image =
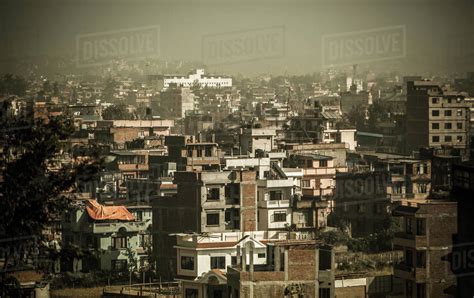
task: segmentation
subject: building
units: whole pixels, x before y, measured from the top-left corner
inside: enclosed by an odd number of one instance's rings
[[[233,266],[237,264],[237,247],[245,246],[252,244],[254,248],[253,253],[253,259],[256,265],[266,264],[266,245],[261,242],[265,237],[267,233],[263,232],[226,232],[224,233],[198,234],[177,234],[177,244],[175,247],[177,251],[177,280],[181,281],[184,297],[229,297],[227,290],[227,280],[226,273],[228,267]],[[247,256],[247,264],[250,260],[250,256]]]
[[[297,190],[294,183],[294,179],[290,178],[276,163],[273,163],[267,176],[257,181],[258,187],[258,230],[266,231],[269,230],[281,230],[288,229],[292,223],[291,201],[292,202]]]
[[[153,205],[154,220],[153,225],[154,252],[157,260],[158,270],[163,278],[173,278],[176,274],[176,251],[174,247],[176,243],[176,238],[172,238],[168,234],[177,233],[217,233],[235,231],[257,231],[257,187],[255,171],[233,171],[207,172],[175,172],[174,182],[177,186],[177,195],[173,197],[159,197],[154,200]]]
[[[450,147],[458,149],[462,151],[461,155],[467,155],[469,147],[469,127],[470,113],[468,105],[465,102],[466,93],[443,90],[438,84],[430,81],[415,81],[407,83],[407,108],[406,127],[408,128],[406,134],[406,151],[410,153],[426,147],[432,147],[437,148],[446,147]]]
[[[335,297],[335,273],[334,252],[331,247],[314,241],[294,240],[267,242],[267,259],[265,265],[257,265],[253,257],[255,248],[251,245],[246,245],[237,248],[239,256],[237,265],[227,269],[227,282],[231,296],[244,298],[257,297]],[[247,255],[251,256],[247,264]]]
[[[121,149],[125,148],[125,144],[134,140],[151,136],[165,136],[170,135],[171,129],[174,125],[174,120],[103,120],[101,121],[89,121],[87,124],[83,122],[84,126],[83,129],[86,129],[89,135],[90,140],[99,144],[110,145],[115,149]]]
[[[77,206],[65,214],[62,224],[63,249],[67,250],[76,247],[87,252],[83,258],[75,258],[64,263],[61,270],[70,271],[109,270],[128,271],[131,259],[138,264],[136,270],[146,265],[147,255],[147,247],[151,245],[150,238],[152,212],[150,206],[135,206],[129,209],[124,206],[104,206],[94,200],[78,201]]]
[[[393,242],[395,249],[401,249],[404,253],[403,262],[394,266],[394,277],[403,280],[405,297],[453,297],[453,287],[456,283],[455,275],[451,272],[449,256],[452,249],[452,239],[457,230],[457,202],[438,200],[430,200],[422,203],[398,206],[393,212],[393,216],[400,216],[403,220],[403,231],[396,233]]]
[[[194,110],[195,97],[190,88],[182,87],[177,87],[173,85],[160,93],[160,97],[158,110],[161,117],[165,118],[180,119],[186,117],[186,112]]]
[[[175,84],[179,87],[185,87],[189,88],[194,86],[198,86],[200,88],[205,88],[203,87],[211,88],[232,87],[232,78],[219,76],[216,77],[212,76],[204,76],[204,69],[197,69],[196,73],[185,76],[164,76],[164,88],[169,88],[171,84]]]
[[[243,154],[248,154],[252,157],[256,157],[256,151],[260,150],[264,152],[269,152],[276,148],[275,143],[276,131],[275,129],[253,128],[248,128],[243,130],[240,136],[240,147]]]
[[[457,278],[457,297],[470,297],[474,295],[474,272],[472,264],[472,255],[474,240],[474,236],[472,232],[474,228],[474,221],[472,217],[474,206],[474,166],[471,162],[453,165],[453,185],[451,193],[452,198],[457,201],[457,233],[454,238],[454,245],[453,254],[451,260],[451,267],[453,272]]]

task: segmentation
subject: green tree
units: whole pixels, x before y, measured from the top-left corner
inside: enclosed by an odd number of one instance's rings
[[[2,130],[0,137],[0,196],[2,211],[0,215],[0,226],[1,250],[5,259],[4,268],[9,268],[18,261],[16,246],[20,240],[23,247],[30,244],[34,247],[41,239],[44,228],[55,219],[59,218],[69,205],[71,199],[65,194],[73,192],[77,177],[86,177],[85,173],[96,173],[99,168],[98,156],[94,156],[89,161],[77,166],[67,166],[57,167],[53,166],[53,161],[60,159],[64,142],[70,137],[74,130],[73,120],[65,117],[52,117],[46,122],[41,119],[35,120],[9,116],[6,110],[9,106],[3,105],[0,111],[0,126]]]
[[[104,120],[128,120],[133,119],[133,114],[131,114],[128,110],[126,105],[124,104],[118,104],[116,105],[112,105],[108,107],[103,111],[102,116]]]
[[[25,94],[26,93],[27,83],[25,79],[19,76],[15,76],[11,74],[4,74],[0,79],[0,95],[14,95],[21,96]]]

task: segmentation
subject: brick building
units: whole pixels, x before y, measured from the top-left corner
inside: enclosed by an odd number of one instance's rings
[[[457,203],[451,201],[432,200],[422,203],[398,206],[393,212],[394,216],[401,216],[403,220],[403,231],[396,233],[393,241],[395,248],[404,251],[403,261],[394,267],[394,277],[403,280],[405,297],[453,297],[452,289],[456,282],[456,278],[450,269],[449,257],[452,246],[452,238],[457,230]]]
[[[232,231],[257,231],[257,196],[256,171],[223,171],[221,172],[176,172],[174,182],[177,186],[177,195],[172,197],[160,197],[155,199],[153,203],[153,236],[154,252],[157,259],[159,273],[164,278],[173,278],[176,271],[176,250],[172,247],[177,244],[175,238],[168,235],[172,233],[206,233]]]
[[[227,283],[232,297],[248,298],[253,297],[334,297],[334,274],[335,270],[334,253],[331,247],[312,241],[286,240],[267,243],[267,261],[265,265],[255,265],[253,258],[253,246],[243,246],[240,260],[237,265],[227,269]],[[246,259],[246,254],[250,255],[249,264]]]

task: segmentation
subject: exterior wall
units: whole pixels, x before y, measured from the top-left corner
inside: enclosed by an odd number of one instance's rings
[[[164,78],[164,87],[167,88],[173,83],[183,87],[192,87],[196,82],[201,88],[206,86],[212,88],[228,87],[232,87],[232,78],[218,77],[204,77],[204,69],[197,69],[195,74],[191,74],[187,77],[179,77],[177,76]]]
[[[457,219],[456,212],[457,204],[454,202],[432,202],[428,203],[418,204],[417,207],[409,207],[406,212],[399,208],[395,212],[403,216],[405,221],[404,232],[397,233],[393,244],[399,249],[404,250],[404,256],[403,263],[395,267],[395,277],[404,280],[406,296],[408,289],[407,284],[411,284],[412,294],[416,298],[417,291],[417,287],[424,287],[426,297],[451,297],[445,291],[455,285],[455,276],[451,271],[448,257],[451,253],[453,235],[457,232],[456,223]],[[418,230],[417,227],[420,220],[424,222],[425,230]],[[411,233],[407,223],[410,219],[412,224]],[[418,253],[424,254],[423,258],[418,260]],[[409,257],[409,252],[411,252],[411,260]]]
[[[211,270],[211,257],[225,257],[225,264],[224,268],[217,268],[223,272],[227,272],[227,267],[232,265],[232,257],[237,257],[236,248],[218,249],[210,249],[197,251],[192,248],[186,249],[178,248],[177,256],[178,260],[177,262],[178,266],[177,271],[178,275],[192,277],[196,277],[201,276]],[[181,269],[180,264],[180,256],[193,256],[195,259],[195,268],[193,271],[189,270],[185,270]],[[266,254],[266,248],[255,248],[253,260],[255,265],[262,265],[266,263],[266,255],[262,258],[258,258],[258,254]],[[249,264],[251,256],[247,255],[247,264]]]

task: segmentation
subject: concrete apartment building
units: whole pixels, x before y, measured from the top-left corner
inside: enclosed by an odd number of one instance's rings
[[[100,252],[100,258],[87,257],[87,253],[81,258],[75,258],[66,263],[62,270],[71,271],[107,270],[128,271],[130,257],[134,258],[139,268],[146,265],[147,253],[147,246],[151,244],[151,237],[150,233],[152,221],[151,206],[136,206],[128,208],[124,206],[107,206],[101,205],[95,201],[86,201],[76,201],[76,207],[64,215],[62,226],[63,248],[74,246],[90,252],[92,256]],[[128,250],[133,252],[131,257]]]
[[[254,247],[253,254],[254,263],[260,265],[266,262],[266,246],[262,240],[266,239],[267,233],[259,231],[255,232],[236,232],[212,233],[205,236],[197,234],[178,234],[176,247],[177,253],[177,280],[182,281],[182,291],[185,297],[228,297],[227,292],[227,281],[226,272],[228,267],[236,265],[238,256],[237,247],[251,245]],[[250,256],[247,256],[247,264],[250,260]]]
[[[87,130],[89,134],[89,139],[103,145],[109,145],[114,149],[121,149],[125,148],[125,143],[133,140],[150,136],[169,135],[174,124],[174,120],[102,120],[100,121],[90,121],[87,123],[83,123],[87,126]]]
[[[264,152],[269,152],[276,149],[275,139],[276,135],[276,129],[254,128],[248,128],[243,130],[240,136],[240,146],[242,154],[246,154],[248,153],[251,157],[255,157],[256,151],[261,150]]]
[[[153,236],[154,250],[160,273],[164,278],[173,278],[176,274],[176,251],[173,247],[177,239],[168,235],[172,233],[209,233],[231,231],[257,231],[257,194],[256,171],[243,171],[199,172],[176,172],[174,182],[177,186],[177,195],[173,197],[160,197],[155,199],[153,203]]]
[[[469,129],[470,111],[468,105],[465,101],[466,93],[443,90],[438,84],[428,81],[411,81],[407,83],[407,110],[406,125],[407,129],[406,138],[406,151],[410,153],[425,147],[432,147],[436,148],[449,147],[460,149],[462,155],[468,154],[469,142]]]
[[[283,170],[276,164],[273,164],[266,178],[258,180],[258,230],[266,231],[269,230],[281,230],[291,226],[292,220],[291,203],[296,192],[296,190],[293,179],[287,176]]]
[[[335,282],[334,274],[335,270],[334,253],[331,247],[314,241],[294,240],[267,242],[267,259],[265,265],[257,265],[253,257],[253,246],[243,246],[240,260],[238,264],[227,269],[227,276],[230,296],[243,298],[260,297],[335,297]],[[247,264],[247,254],[251,256]]]
[[[453,236],[457,231],[457,203],[452,201],[436,200],[430,200],[422,203],[398,206],[393,212],[393,216],[399,216],[403,218],[403,231],[396,233],[393,241],[395,248],[404,251],[403,262],[394,266],[394,277],[403,280],[405,297],[453,297],[455,293],[456,278],[450,267],[450,255],[452,251]]]
[[[159,108],[158,110],[161,117],[165,118],[180,119],[186,117],[186,112],[194,110],[195,97],[190,88],[172,86],[165,90],[160,93]]]

